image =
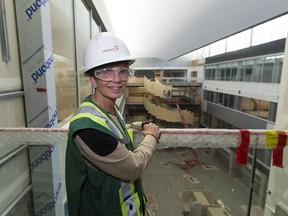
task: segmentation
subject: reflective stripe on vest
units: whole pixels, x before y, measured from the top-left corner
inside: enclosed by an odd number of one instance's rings
[[[128,134],[132,143],[134,143],[133,132],[133,130],[132,129],[128,129],[127,128]]]
[[[79,108],[74,115],[71,120],[71,122],[80,118],[85,117],[89,118],[95,122],[99,124],[112,132],[117,138],[119,142],[124,143],[126,144],[130,142],[129,137],[125,136],[125,138],[123,135],[116,125],[110,120],[106,114],[101,111],[98,107],[93,104],[89,102],[85,102],[81,104]],[[119,117],[119,115],[116,116]]]
[[[142,214],[140,210],[140,201],[137,193],[135,193],[135,190],[133,182],[125,183],[126,182],[121,182],[121,187],[119,190],[120,203],[122,210],[122,212],[123,216],[141,216]]]
[[[133,130],[131,129],[127,129],[128,135],[132,143],[134,142],[133,137]],[[124,121],[124,119],[123,119],[121,114],[119,110],[117,109],[115,109],[117,113],[117,115],[122,121],[123,123]],[[120,123],[121,125],[121,122]]]

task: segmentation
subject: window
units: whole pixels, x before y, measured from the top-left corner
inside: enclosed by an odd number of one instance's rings
[[[251,82],[252,81],[252,77],[253,69],[254,60],[248,60],[247,62],[246,60],[245,73],[245,79],[243,79],[247,82]]]
[[[225,68],[221,68],[220,71],[220,79],[221,81],[225,80]]]
[[[216,68],[212,68],[211,71],[211,77],[210,75],[211,80],[216,80],[216,77],[218,73]]]
[[[252,75],[252,81],[255,82],[260,82],[261,80],[261,76],[263,68],[263,58],[259,58],[261,59],[256,59],[255,62],[255,68]]]
[[[273,73],[274,62],[274,58],[272,57],[267,57],[266,59],[265,57],[263,71],[262,82],[269,83],[273,82],[272,81]]]
[[[215,69],[215,72],[213,80],[220,80],[220,69],[218,65]]]
[[[197,77],[197,71],[191,71],[191,77]]]
[[[234,68],[234,66],[231,70],[231,81],[236,81],[237,79],[237,68]]]
[[[231,68],[226,68],[225,80],[230,81],[231,79]]]
[[[273,83],[280,83],[282,71],[283,65],[283,60],[284,56],[276,56],[275,59],[275,65],[274,70]]]
[[[284,56],[282,55],[278,55],[276,56],[272,56],[257,58],[249,60],[238,61],[222,64],[218,64],[207,66],[206,73],[207,79],[214,80],[228,81],[249,82],[255,82],[276,83],[280,83],[282,71],[283,64],[283,60]]]
[[[205,80],[209,80],[210,78],[210,69],[206,69],[205,72]]]
[[[65,119],[70,115],[74,113],[77,107],[77,88],[76,81],[75,56],[74,45],[73,20],[73,10],[72,3],[67,0],[63,1],[63,4],[59,4],[59,2],[55,0],[51,0],[51,23],[52,31],[53,53],[54,61],[56,96],[57,105],[58,121],[60,122]],[[65,12],[65,17],[63,14],[59,14],[59,10],[58,7]],[[62,17],[63,22],[59,22],[59,17]],[[63,25],[65,22],[65,26]]]
[[[241,111],[247,113],[249,113],[250,107],[250,99],[249,98],[241,97]]]
[[[265,119],[268,119],[269,111],[268,113],[270,103],[269,101],[259,100],[259,111],[258,116]]]

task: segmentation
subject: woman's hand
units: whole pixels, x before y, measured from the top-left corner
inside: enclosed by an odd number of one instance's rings
[[[157,142],[158,142],[159,138],[160,138],[161,132],[159,128],[156,124],[152,123],[147,123],[149,124],[145,124],[143,125],[143,129],[142,133],[145,135],[150,135],[154,136]]]

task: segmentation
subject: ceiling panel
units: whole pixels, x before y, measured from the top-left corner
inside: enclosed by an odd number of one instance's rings
[[[111,0],[104,0],[113,26],[113,32],[125,42],[131,51],[133,55],[140,57],[145,56],[154,57],[166,60],[171,60],[223,38],[264,22],[288,12],[288,0],[282,0],[273,1],[269,0],[243,0],[239,1],[225,0],[133,0],[123,0],[119,1]]]

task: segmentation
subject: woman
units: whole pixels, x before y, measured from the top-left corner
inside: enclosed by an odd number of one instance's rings
[[[149,123],[134,122],[131,127],[142,131],[145,136],[140,145],[135,150],[132,144],[132,138],[115,103],[117,99],[123,95],[129,77],[133,75],[133,71],[128,67],[135,61],[131,56],[125,44],[118,38],[109,33],[100,33],[87,44],[84,53],[84,74],[89,77],[90,82],[95,89],[95,93],[93,95],[86,97],[72,118],[70,124],[68,138],[68,143],[66,153],[66,184],[69,216],[78,215],[92,216],[95,215],[109,215],[113,216],[122,215],[145,215],[145,199],[141,184],[140,177],[146,168],[150,159],[156,148],[160,135],[160,131],[157,125]]]

